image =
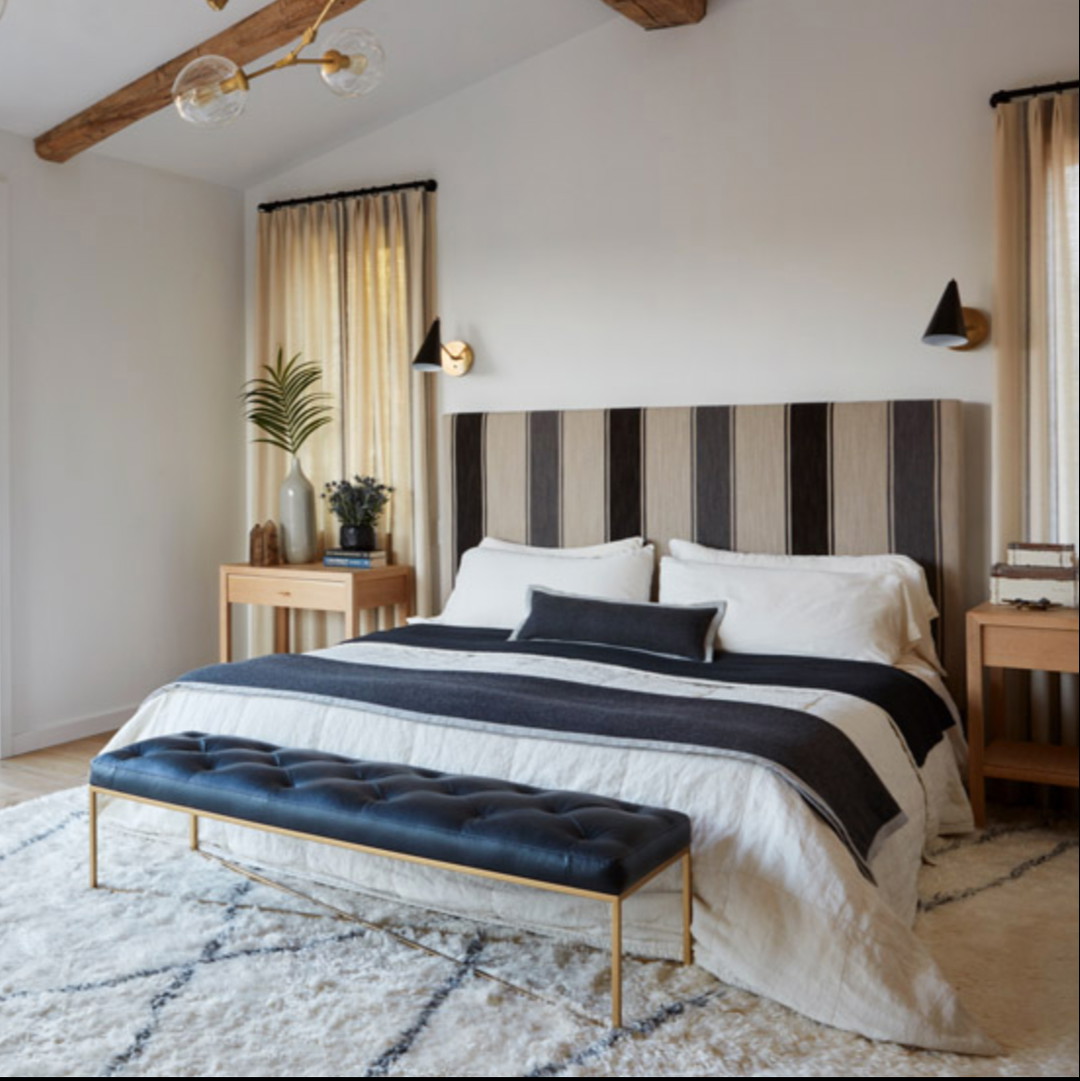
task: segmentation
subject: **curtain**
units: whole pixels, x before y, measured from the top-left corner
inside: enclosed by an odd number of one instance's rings
[[[333,394],[334,420],[305,443],[298,457],[316,492],[316,515],[327,546],[337,545],[337,524],[318,495],[326,482],[368,473],[395,489],[379,525],[381,545],[391,538],[394,562],[412,564],[416,570],[417,612],[429,615],[434,589],[433,413],[426,376],[412,373],[411,363],[431,319],[433,197],[423,189],[411,189],[281,207],[259,215],[257,245],[256,346],[252,376],[273,360],[280,346],[287,360],[297,353],[321,365],[323,376],[316,388]],[[278,517],[278,489],[288,467],[287,455],[274,447],[252,443],[248,455],[248,506],[250,523]],[[314,649],[342,637],[341,617],[335,614],[298,613],[293,619],[293,649]],[[256,612],[251,631],[254,652],[270,651],[269,614]],[[376,629],[370,616],[362,629]]]
[[[998,363],[993,426],[993,559],[1003,559],[1008,541],[1020,540],[1078,544],[1080,401],[1078,397],[1078,287],[1078,95],[1076,91],[997,105],[995,151],[997,257],[995,328]],[[1009,738],[1077,744],[1077,677],[1034,673],[1010,673],[1006,682],[1005,733]]]
[[[994,490],[993,555],[1000,560],[1009,541],[1026,540],[1077,544],[1080,471],[1078,448],[1078,287],[1078,94],[1073,92],[1000,104],[996,111],[997,292],[995,310],[998,365],[994,418]]]

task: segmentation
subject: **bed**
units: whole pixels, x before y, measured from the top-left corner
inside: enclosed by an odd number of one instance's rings
[[[755,658],[732,652],[715,669],[591,643],[507,640],[507,630],[434,623],[376,635],[289,661],[287,674],[261,663],[203,671],[154,693],[109,746],[189,729],[256,736],[274,742],[596,793],[683,810],[694,821],[696,961],[723,979],[778,1000],[825,1023],[905,1044],[974,1053],[992,1050],[910,929],[915,913],[915,878],[927,838],[971,827],[956,761],[963,748],[950,698],[932,658],[906,653],[894,668],[831,658]],[[951,401],[463,415],[449,418],[451,567],[488,534],[540,547],[592,545],[641,534],[666,552],[673,537],[722,549],[809,556],[902,552],[917,562],[937,610],[935,653],[957,671],[961,404]],[[586,902],[426,870],[221,826],[204,839],[242,857],[446,911],[605,945],[608,927]],[[672,871],[626,907],[626,947],[654,957],[679,957],[678,877]],[[831,748],[811,769],[811,779],[741,743],[711,743],[698,734],[717,710],[744,727],[806,730],[801,746]],[[104,814],[132,828],[178,834],[183,826],[148,808],[118,804]],[[902,708],[880,681],[905,688]]]

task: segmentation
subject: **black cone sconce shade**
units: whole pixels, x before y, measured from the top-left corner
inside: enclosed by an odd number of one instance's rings
[[[976,347],[986,340],[989,332],[989,322],[986,314],[976,309],[963,308],[956,280],[949,281],[922,338],[924,344],[951,348],[957,350],[968,350]]]
[[[442,371],[449,375],[456,376],[465,375],[472,367],[474,356],[472,348],[466,342],[454,341],[443,344],[441,340],[440,320],[435,318],[412,364],[413,370],[417,372],[433,372]]]
[[[440,321],[437,317],[433,322],[412,364],[413,370],[423,372],[442,371]]]

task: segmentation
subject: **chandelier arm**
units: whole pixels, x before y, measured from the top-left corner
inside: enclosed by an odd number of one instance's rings
[[[331,8],[337,0],[329,0],[310,28],[313,40],[318,31],[327,17]]]
[[[275,66],[280,68],[291,66],[296,63],[300,53],[316,39],[318,31],[327,17],[336,0],[327,0],[327,2],[315,20],[303,33],[295,48],[279,61]]]
[[[300,53],[316,39],[318,32],[337,0],[327,0],[327,2],[312,24],[303,33],[295,48],[275,62],[252,72],[242,72],[247,82],[273,71],[300,64],[326,65],[327,63],[341,67],[340,55],[331,55],[334,51],[321,58],[301,58]]]
[[[246,73],[246,76],[249,81],[276,70],[280,70],[288,66],[292,66],[298,62],[296,58],[289,58],[288,56],[282,58],[276,62],[254,71]]]
[[[248,82],[268,73],[291,66],[306,65],[317,65],[322,66],[328,63],[334,63],[337,58],[331,55],[332,52],[320,57],[296,57],[292,59],[285,57],[274,63],[251,72],[244,73]]]

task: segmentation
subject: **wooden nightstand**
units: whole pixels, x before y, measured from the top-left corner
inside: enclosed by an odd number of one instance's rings
[[[397,565],[361,570],[330,568],[316,563],[272,566],[267,567],[244,564],[222,565],[220,571],[220,658],[223,663],[231,660],[230,604],[235,603],[269,605],[275,608],[274,652],[289,652],[289,609],[300,609],[343,612],[345,619],[345,638],[355,637],[357,633],[357,615],[360,610],[392,608],[394,625],[401,625],[412,611],[413,573],[411,566]]]
[[[1076,673],[1080,668],[1080,641],[1077,609],[1023,611],[1007,606],[985,603],[967,612],[967,654],[969,785],[976,826],[985,825],[984,777],[994,777],[1073,787],[1080,787],[1080,749],[999,738],[1003,706],[1004,668]],[[984,673],[990,671],[990,741],[986,743],[984,696]]]

